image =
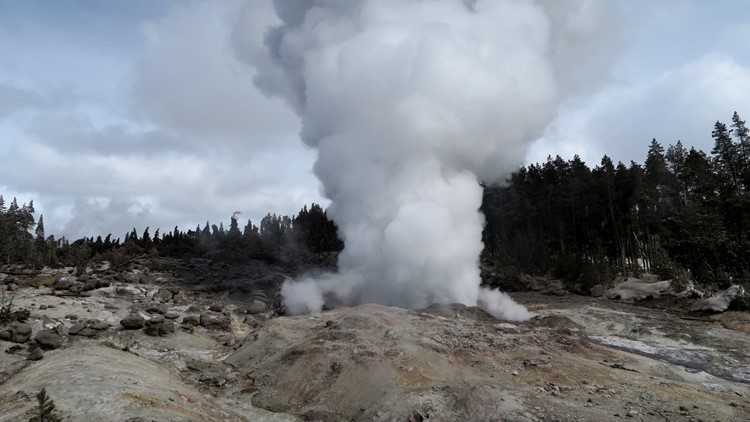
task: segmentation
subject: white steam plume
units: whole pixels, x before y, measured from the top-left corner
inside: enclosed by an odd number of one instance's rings
[[[302,118],[302,140],[319,152],[315,170],[331,203],[329,213],[338,225],[346,246],[339,258],[339,272],[283,286],[288,309],[296,313],[319,311],[327,294],[346,304],[371,302],[415,308],[437,303],[479,304],[498,318],[517,320],[530,318],[529,312],[506,295],[480,288],[479,259],[484,218],[479,211],[483,192],[477,180],[496,180],[507,176],[522,163],[528,144],[542,134],[563,96],[580,84],[580,77],[566,58],[575,59],[581,72],[588,69],[582,49],[591,48],[593,36],[598,34],[599,1],[445,0],[325,0],[291,1],[278,0],[273,3],[281,23],[265,33],[266,57],[254,52],[250,58],[259,71],[255,83],[266,92],[284,97]]]

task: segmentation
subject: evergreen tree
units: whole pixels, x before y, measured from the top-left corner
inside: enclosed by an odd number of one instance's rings
[[[719,182],[722,184],[723,191],[729,194],[737,193],[740,186],[739,170],[740,166],[740,154],[738,145],[733,142],[730,133],[725,124],[717,121],[714,126],[712,136],[715,142],[712,152],[715,156],[714,163]]]

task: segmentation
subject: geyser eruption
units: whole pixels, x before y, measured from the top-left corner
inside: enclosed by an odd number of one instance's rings
[[[560,1],[483,0],[330,0],[274,1],[281,24],[268,30],[264,38],[270,61],[257,64],[256,84],[267,92],[284,97],[302,118],[302,140],[319,151],[315,170],[331,203],[328,214],[336,221],[346,246],[339,258],[339,272],[284,285],[282,292],[290,312],[317,312],[328,294],[347,304],[372,302],[413,308],[438,303],[479,304],[498,318],[517,320],[531,317],[528,311],[502,293],[480,288],[479,259],[484,218],[479,211],[483,192],[477,180],[496,180],[507,176],[522,163],[528,144],[543,133],[572,77],[566,56],[581,60],[572,38],[584,39],[594,28],[589,17],[598,13],[588,1],[567,1],[570,8],[560,7]]]

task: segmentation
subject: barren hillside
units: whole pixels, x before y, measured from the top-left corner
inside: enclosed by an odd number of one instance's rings
[[[252,305],[234,300],[248,294],[237,288],[238,272],[247,271],[245,284],[267,289],[275,278],[272,272],[225,269],[237,278],[230,293],[213,285],[221,271],[211,275],[210,285],[183,277],[187,270],[203,274],[203,269],[173,261],[141,261],[120,269],[92,268],[87,274],[5,274],[6,300],[13,294],[12,309],[31,311],[25,322],[6,322],[0,347],[0,420],[25,421],[35,412],[35,393],[45,387],[63,419],[73,421],[331,421],[482,420],[597,421],[618,418],[649,421],[743,421],[750,418],[750,317],[745,313],[730,312],[713,316],[697,316],[603,299],[528,293],[513,295],[539,315],[524,323],[499,321],[479,309],[454,304],[411,310],[375,305],[332,309],[315,316],[277,317],[258,303]],[[88,291],[76,291],[78,284],[89,283]]]

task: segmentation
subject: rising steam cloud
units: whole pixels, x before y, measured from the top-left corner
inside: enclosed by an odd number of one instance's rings
[[[484,218],[479,211],[483,192],[478,182],[502,179],[519,166],[530,143],[541,135],[563,97],[580,86],[581,74],[596,73],[596,65],[587,66],[583,51],[591,49],[601,13],[597,1],[441,0],[331,0],[277,1],[273,4],[281,23],[265,32],[266,57],[252,57],[259,72],[255,83],[267,93],[282,96],[302,118],[302,140],[319,151],[315,171],[331,204],[328,214],[336,221],[346,246],[339,258],[339,272],[284,285],[282,292],[289,310],[296,313],[319,311],[327,295],[347,304],[372,302],[413,308],[438,303],[459,303],[481,306],[498,318],[517,320],[531,317],[527,310],[502,293],[480,288],[479,259]]]

